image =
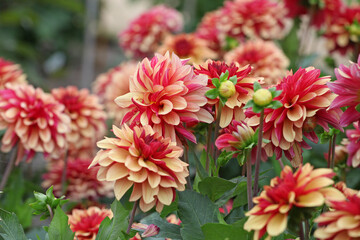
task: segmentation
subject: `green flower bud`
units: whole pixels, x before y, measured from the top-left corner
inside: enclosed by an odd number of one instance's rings
[[[229,98],[234,95],[236,90],[235,91],[235,87],[234,85],[231,81],[227,80],[223,82],[222,82],[219,88],[219,94],[223,97]]]
[[[273,98],[271,92],[269,90],[265,89],[260,89],[256,91],[253,96],[253,100],[256,105],[263,107],[271,103]]]

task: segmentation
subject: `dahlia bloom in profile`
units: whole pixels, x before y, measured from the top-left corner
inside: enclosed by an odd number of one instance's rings
[[[69,131],[70,119],[66,114],[64,105],[55,100],[51,94],[44,93],[40,88],[35,88],[29,85],[7,85],[6,89],[0,90],[0,129],[5,131],[2,141],[1,151],[8,152],[18,144],[16,164],[20,162],[25,155],[27,156],[27,161],[30,161],[36,152],[43,152],[46,156],[53,157],[60,157],[64,152],[67,147],[66,135]]]
[[[95,95],[89,94],[89,90],[85,89],[78,90],[76,86],[67,86],[69,87],[53,89],[52,94],[54,98],[65,106],[65,113],[71,118],[71,129],[69,133],[67,133],[66,138],[69,144],[68,155],[77,157],[80,149],[87,149],[91,152],[95,145],[97,140],[101,139],[104,135],[106,131],[106,126],[105,122],[106,118],[106,114],[103,109],[103,107],[99,102],[99,98]]]
[[[285,23],[287,11],[284,7],[282,3],[269,0],[234,0],[234,1],[226,1],[223,10],[223,15],[228,16],[227,18],[222,18],[221,26],[226,31],[227,35],[235,38],[241,40],[245,39],[246,37],[251,38],[259,38],[268,40],[271,39],[281,39],[285,33]]]
[[[327,202],[327,204],[331,210],[322,214],[313,221],[319,225],[314,234],[317,239],[323,240],[352,239],[360,239],[360,194],[354,190],[349,192],[349,190],[353,189],[347,189],[346,195],[346,199],[340,200],[331,200]]]
[[[68,216],[68,222],[72,231],[75,232],[74,240],[95,240],[96,236],[98,233],[101,222],[107,217],[112,218],[113,214],[111,210],[107,209],[101,209],[94,206],[84,210],[80,209],[76,209],[72,210],[72,214]]]
[[[18,64],[14,64],[14,63],[10,61],[6,61],[5,59],[1,58],[0,59],[0,90],[5,88],[6,83],[11,83],[12,85],[19,84],[26,84],[26,76],[27,75],[23,74],[22,70]]]
[[[264,82],[265,86],[269,86],[274,85],[280,82],[282,78],[286,76],[288,65],[289,67],[289,59],[285,55],[280,48],[275,45],[274,42],[268,41],[264,41],[260,39],[252,41],[248,41],[243,44],[241,44],[236,48],[225,54],[224,58],[227,63],[236,62],[241,66],[250,65],[253,69],[250,76],[259,77],[264,77]]]
[[[111,69],[106,73],[101,74],[96,80],[94,86],[94,93],[99,96],[101,100],[104,104],[107,111],[109,117],[114,119],[116,123],[120,123],[123,117],[126,113],[128,109],[120,108],[114,101],[116,97],[123,95],[129,92],[129,85],[130,79],[136,71],[137,64],[134,62],[126,62],[121,64],[116,67]]]
[[[338,68],[335,69],[335,73],[337,80],[333,82],[329,82],[327,85],[334,93],[338,95],[330,105],[330,109],[349,106],[342,115],[340,121],[340,125],[345,127],[352,123],[360,120],[360,113],[356,110],[356,106],[360,103],[359,95],[360,87],[360,55],[359,55],[357,63],[351,63],[349,67],[342,65]]]
[[[264,138],[271,141],[264,146],[268,156],[273,156],[274,151],[278,160],[280,159],[283,151],[294,167],[298,166],[302,161],[302,149],[311,147],[303,140],[303,136],[316,143],[318,142],[318,138],[313,129],[318,125],[322,127],[325,131],[329,131],[329,124],[336,128],[341,129],[339,125],[339,121],[342,111],[338,108],[327,111],[327,109],[335,97],[335,94],[331,92],[326,83],[330,81],[330,77],[320,77],[320,70],[311,67],[304,69],[301,68],[294,73],[290,72],[276,87],[276,90],[282,90],[281,94],[273,100],[279,100],[283,106],[277,109],[265,109],[264,114]],[[247,111],[247,116],[251,119],[247,122],[250,126],[259,125],[259,116],[251,111]]]
[[[139,205],[142,211],[146,212],[155,206],[157,211],[160,213],[164,205],[170,205],[175,198],[175,190],[182,191],[185,189],[186,178],[189,174],[187,167],[188,165],[179,159],[183,152],[181,147],[176,146],[176,142],[172,142],[170,138],[164,138],[160,133],[155,131],[148,125],[141,127],[135,126],[132,130],[125,124],[120,129],[113,125],[113,132],[116,138],[107,138],[98,142],[98,147],[103,149],[98,152],[90,167],[100,165],[97,178],[101,181],[114,181],[114,187],[115,197],[119,199],[133,186],[131,195],[129,201],[135,202],[139,200]]]
[[[141,58],[151,55],[155,52],[166,35],[172,33],[180,32],[183,27],[183,19],[181,14],[176,10],[163,5],[159,5],[152,8],[132,21],[128,27],[124,31],[119,34],[119,41],[120,45],[128,55]]]
[[[186,60],[181,60],[174,54],[170,55],[168,52],[164,55],[157,54],[150,60],[146,58],[139,64],[137,69],[130,81],[130,92],[115,99],[116,104],[121,107],[127,109],[128,113],[123,118],[122,123],[128,123],[132,126],[139,124],[144,125],[150,125],[157,132],[161,134],[165,137],[170,137],[172,141],[176,141],[179,145],[186,138],[193,142],[197,142],[195,136],[184,127],[184,124],[193,124],[199,122],[211,123],[214,119],[209,112],[202,108],[207,102],[205,95],[207,81],[207,77],[195,75],[192,66],[186,65]]]
[[[48,172],[43,175],[44,182],[43,180],[42,186],[46,189],[53,185],[54,195],[58,197],[65,195],[69,199],[76,201],[85,200],[96,200],[101,197],[113,197],[113,188],[112,183],[108,182],[101,182],[97,180],[98,167],[96,167],[89,169],[88,168],[92,161],[91,159],[77,159],[69,158],[67,163],[66,174],[66,190],[64,194],[62,191],[62,178],[63,168],[64,161],[57,161],[49,165]]]
[[[355,195],[359,193],[359,190],[352,189],[347,187],[345,182],[343,182],[341,181],[337,183],[333,186],[337,189],[347,198],[347,197]]]
[[[222,73],[229,72],[228,80],[235,75],[237,78],[237,83],[235,86],[235,94],[228,98],[226,102],[221,111],[220,120],[220,127],[224,128],[228,126],[231,122],[234,119],[238,121],[244,120],[245,116],[242,108],[246,103],[250,99],[253,92],[253,82],[262,80],[259,78],[249,77],[251,71],[251,67],[247,65],[247,66],[240,67],[240,65],[236,63],[227,64],[223,62],[219,61],[207,60],[204,64],[197,66],[194,71],[200,76],[205,74],[207,78],[207,84],[209,88],[215,88],[212,82],[212,78],[219,78]],[[215,106],[215,115],[218,116],[219,102],[219,98],[214,99],[208,99],[208,104],[211,106]]]
[[[209,58],[216,58],[217,54],[209,48],[206,41],[200,38],[193,34],[180,34],[176,35],[169,35],[164,39],[164,43],[161,45],[157,51],[161,54],[165,54],[168,51],[176,54],[179,58],[184,59],[189,58],[189,63],[194,63],[199,64],[203,62]]]
[[[354,167],[358,167],[360,164],[360,133],[359,122],[355,123],[353,125],[355,129],[352,129],[346,130],[346,134],[348,138],[349,142],[348,146],[347,144],[348,157],[347,161],[347,165]]]
[[[269,186],[265,186],[260,196],[254,198],[253,200],[256,205],[245,215],[249,217],[243,228],[248,231],[255,230],[254,239],[259,239],[267,233],[269,237],[274,237],[279,235],[286,230],[291,211],[298,207],[300,211],[313,211],[309,208],[321,206],[325,203],[325,200],[340,200],[344,199],[343,193],[336,189],[330,186],[335,182],[331,179],[335,174],[332,170],[323,168],[319,169],[315,169],[308,163],[300,167],[294,173],[289,166],[285,166],[281,173],[280,177],[276,177],[272,179]]]

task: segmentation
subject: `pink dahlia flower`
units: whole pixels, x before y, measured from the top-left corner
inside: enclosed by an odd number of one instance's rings
[[[176,190],[181,191],[185,190],[186,178],[189,174],[187,167],[189,165],[180,160],[183,151],[181,147],[177,146],[170,138],[164,138],[159,132],[155,131],[148,125],[141,127],[136,126],[131,130],[125,123],[121,129],[113,125],[113,132],[116,138],[106,138],[98,142],[98,147],[103,149],[98,152],[90,166],[101,165],[97,176],[100,181],[109,181],[114,182],[114,187],[115,197],[119,200],[132,186],[131,195],[129,201],[134,202],[139,200],[139,206],[142,211],[147,212],[155,206],[157,211],[161,212],[164,205],[169,205],[175,200]]]
[[[349,143],[347,146],[348,155],[347,164],[350,166],[354,167],[358,167],[360,164],[360,133],[359,122],[353,124],[353,125],[355,128],[356,129],[346,130],[346,134],[348,138],[349,142]]]
[[[5,88],[6,83],[11,83],[12,85],[19,84],[25,84],[26,82],[26,76],[22,71],[19,65],[13,63],[2,58],[0,58],[0,90]]]
[[[226,103],[223,107],[221,111],[220,120],[220,127],[224,128],[228,126],[231,122],[234,119],[238,121],[244,120],[245,116],[242,108],[246,103],[250,99],[253,92],[253,83],[260,80],[260,78],[249,77],[252,68],[248,65],[242,67],[237,63],[226,64],[226,63],[219,61],[207,60],[204,64],[199,66],[194,69],[195,73],[199,75],[206,75],[207,79],[207,86],[210,88],[215,88],[212,82],[212,78],[219,78],[222,73],[229,72],[228,78],[235,76],[237,77],[237,83],[235,87],[236,92],[229,98]],[[215,99],[208,99],[208,105],[215,106],[215,113],[217,117],[219,106],[219,98]]]
[[[125,50],[127,54],[136,56],[137,57],[146,57],[153,54],[159,46],[159,45],[167,34],[174,33],[181,31],[183,27],[183,19],[181,14],[177,10],[167,7],[163,5],[159,5],[152,8],[146,12],[142,14],[137,18],[131,22],[127,29],[120,33],[119,38],[120,46]]]
[[[351,63],[349,67],[342,65],[341,64],[339,68],[335,69],[335,73],[337,80],[334,82],[328,83],[329,88],[336,94],[338,95],[330,105],[330,109],[335,108],[349,106],[346,110],[342,115],[340,121],[340,125],[345,127],[351,123],[360,120],[360,112],[356,111],[356,107],[360,102],[359,94],[360,92],[360,54],[357,63]]]
[[[180,34],[178,35],[169,35],[165,38],[164,42],[157,51],[161,54],[165,54],[168,51],[176,54],[179,58],[184,59],[189,58],[189,63],[194,63],[199,64],[203,62],[209,58],[216,58],[217,54],[210,49],[207,45],[207,42],[193,34]]]
[[[238,62],[242,66],[249,64],[253,69],[250,76],[260,77],[264,77],[264,81],[266,86],[274,85],[280,82],[282,78],[286,75],[287,69],[289,65],[289,60],[282,51],[281,49],[276,46],[273,42],[269,41],[264,41],[259,39],[254,41],[249,41],[239,46],[231,51],[225,54],[224,58],[226,62],[230,63],[233,62]]]
[[[314,142],[319,141],[313,129],[318,125],[328,131],[329,129],[328,124],[340,129],[339,122],[340,116],[342,112],[339,108],[327,111],[327,109],[335,97],[335,94],[331,92],[326,83],[330,81],[330,77],[320,77],[320,70],[311,67],[304,69],[301,68],[294,73],[290,72],[275,88],[282,91],[281,95],[275,98],[284,105],[277,109],[265,109],[264,116],[264,138],[272,141],[264,146],[268,156],[272,156],[275,150],[277,159],[281,158],[283,150],[285,152],[285,156],[290,160],[294,166],[298,166],[302,161],[302,147],[309,148],[305,141],[303,141],[303,136]],[[258,114],[247,124],[259,124],[259,119]],[[248,118],[255,114],[248,110]]]
[[[97,174],[99,167],[88,169],[92,161],[91,159],[79,159],[69,158],[68,161],[66,171],[66,189],[65,193],[62,192],[62,177],[64,166],[63,168],[64,161],[56,161],[49,165],[49,171],[42,176],[44,180],[42,184],[43,188],[48,188],[51,186],[53,186],[55,196],[59,197],[64,194],[67,198],[74,201],[87,200],[93,201],[98,199],[101,197],[113,197],[112,182],[101,182],[97,180]]]
[[[126,108],[128,112],[123,118],[122,123],[128,122],[133,126],[137,124],[147,125],[151,125],[155,131],[166,137],[170,137],[174,141],[181,145],[181,140],[188,139],[193,142],[197,142],[195,136],[184,127],[184,124],[190,124],[196,122],[205,122],[210,123],[214,120],[209,112],[201,108],[208,102],[205,96],[207,80],[207,77],[195,75],[192,66],[186,65],[186,60],[181,60],[174,54],[167,53],[164,55],[157,54],[150,60],[145,58],[139,65],[134,75],[130,80],[130,92],[124,95],[118,97],[114,100],[120,107]]]
[[[74,209],[69,217],[68,222],[72,231],[75,232],[74,240],[95,240],[96,236],[98,233],[101,222],[107,217],[112,218],[113,214],[111,210],[107,209],[101,209],[94,206],[87,209]]]
[[[287,11],[281,3],[269,0],[235,0],[226,2],[222,13],[228,18],[223,18],[221,24],[222,28],[226,31],[227,35],[235,38],[241,40],[245,39],[246,37],[251,38],[260,38],[268,40],[271,39],[279,39],[283,37],[285,33],[285,23]]]
[[[5,129],[6,131],[2,139],[1,151],[8,152],[18,144],[18,150],[16,163],[18,164],[22,159],[24,155],[27,155],[27,160],[30,161],[36,152],[42,152],[51,157],[60,157],[67,147],[66,134],[69,132],[70,120],[66,114],[64,105],[55,100],[53,96],[44,92],[39,88],[35,88],[29,85],[18,85],[14,86],[8,85],[6,89],[0,90],[0,129]]]
[[[66,138],[69,144],[68,155],[70,156],[79,157],[78,153],[80,149],[88,149],[90,152],[90,157],[92,157],[91,152],[94,149],[97,140],[101,139],[104,135],[106,131],[106,126],[105,122],[106,118],[106,114],[103,110],[103,106],[99,102],[97,95],[91,95],[87,89],[78,90],[76,86],[69,86],[66,88],[60,88],[51,90],[54,98],[65,106],[65,113],[71,118],[71,131],[67,133]]]

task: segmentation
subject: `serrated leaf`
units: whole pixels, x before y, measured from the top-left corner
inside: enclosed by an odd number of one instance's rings
[[[0,209],[0,229],[3,234],[0,234],[3,238],[5,240],[27,240],[23,229],[18,220],[17,216],[13,213],[8,212],[2,209]]]
[[[76,234],[72,232],[68,223],[68,217],[63,211],[60,207],[57,207],[54,213],[54,217],[51,222],[48,231],[49,236],[49,240],[65,240],[74,239],[74,235]]]
[[[213,78],[212,80],[212,84],[217,88],[221,87],[220,86],[220,80],[217,78]]]
[[[141,220],[141,223],[148,224],[146,225],[154,224],[160,228],[159,232],[156,236],[144,238],[144,239],[149,240],[162,240],[165,238],[169,238],[175,240],[181,240],[182,238],[180,232],[180,226],[173,224],[172,224],[161,218],[157,212],[155,212],[146,217]]]
[[[257,82],[254,82],[253,86],[254,88],[254,92],[255,92],[260,89],[262,88],[259,82],[255,81]]]
[[[182,191],[184,192],[179,192],[178,215],[182,222],[183,226],[180,231],[182,236],[183,240],[203,240],[204,236],[202,231],[201,226],[207,223],[214,223],[218,222],[217,215],[219,211],[216,205],[208,198],[196,192],[188,190]]]
[[[199,189],[201,193],[206,195],[213,201],[215,201],[221,197],[225,192],[229,191],[235,187],[236,183],[217,177],[207,177],[198,184]]]
[[[219,96],[218,89],[216,88],[209,90],[205,93],[205,96],[211,99],[215,99]]]

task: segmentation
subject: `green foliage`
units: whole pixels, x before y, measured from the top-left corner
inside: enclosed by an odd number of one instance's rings
[[[4,240],[27,240],[26,235],[25,237],[24,231],[18,220],[17,216],[13,213],[8,212],[2,209],[0,209],[0,235],[3,239]]]
[[[238,226],[238,224],[231,225],[216,223],[208,223],[202,226],[202,230],[204,234],[206,240],[217,240],[221,239],[232,240],[238,240],[241,235],[241,239],[247,239],[249,233],[243,229],[243,227]]]
[[[72,232],[68,223],[68,217],[63,211],[60,206],[57,206],[57,207],[54,213],[54,217],[52,220],[48,229],[48,239],[51,240],[69,240],[74,238],[75,233]]]
[[[170,238],[174,240],[181,240],[182,238],[180,232],[180,226],[174,224],[168,223],[165,219],[161,218],[157,212],[155,212],[141,220],[141,223],[148,224],[146,225],[154,224],[160,228],[160,229],[159,233],[155,236],[151,237],[147,237],[146,240],[162,240],[165,238]]]
[[[215,201],[219,199],[226,192],[232,189],[236,186],[236,183],[217,177],[207,177],[198,184],[199,189],[201,193],[206,195],[213,201]]]

